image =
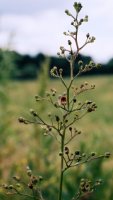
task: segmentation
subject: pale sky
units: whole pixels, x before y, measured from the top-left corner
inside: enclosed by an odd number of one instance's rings
[[[23,54],[29,54],[34,55],[40,52],[44,53],[48,55],[56,55],[59,49],[59,46],[62,46],[66,44],[67,39],[62,33],[68,30],[72,31],[72,26],[70,25],[71,19],[64,13],[65,9],[69,9],[74,14],[74,10],[73,5],[74,1],[70,0],[9,0],[0,0],[0,47],[6,47],[10,42],[11,48],[12,48]],[[84,41],[86,33],[90,33],[91,35],[96,37],[95,43],[88,45],[81,53],[92,56],[95,60],[101,62],[105,62],[113,57],[113,0],[83,0],[79,1],[83,4],[83,8],[81,12],[81,17],[88,15],[89,17],[89,22],[84,24],[80,31],[79,38],[80,42]]]

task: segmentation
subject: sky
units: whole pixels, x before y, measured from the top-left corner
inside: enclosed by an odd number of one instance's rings
[[[69,9],[74,15],[75,12],[73,6],[74,1],[70,0],[9,0],[0,0],[0,47],[9,47],[23,54],[29,54],[34,55],[40,52],[44,53],[48,55],[56,55],[59,50],[60,46],[67,46],[67,37],[63,35],[64,31],[72,30],[72,26],[70,25],[71,19],[64,13],[65,9]],[[81,52],[83,54],[92,56],[95,61],[102,62],[106,62],[113,57],[113,0],[81,0],[83,7],[80,17],[87,15],[89,16],[89,22],[84,24],[80,29],[79,34],[79,42],[82,44],[86,37],[87,32],[91,34],[91,35],[96,37],[95,43],[87,45]]]

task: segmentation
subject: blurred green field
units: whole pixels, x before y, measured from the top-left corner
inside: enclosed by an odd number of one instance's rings
[[[98,108],[95,113],[90,114],[79,122],[77,126],[81,128],[82,129],[84,133],[84,137],[88,137],[88,138],[94,134],[97,134],[100,139],[99,143],[104,142],[106,137],[111,144],[111,145],[106,142],[105,142],[104,147],[108,145],[109,149],[111,146],[110,152],[112,149],[113,139],[112,135],[113,129],[113,78],[112,76],[104,77],[100,77],[96,76],[98,77],[87,77],[78,79],[77,81],[73,84],[78,86],[79,84],[83,83],[87,80],[90,84],[95,84],[96,88],[93,90],[86,92],[85,93],[80,95],[80,99],[82,102],[86,100],[91,100],[95,101],[98,107]],[[9,87],[10,93],[10,102],[9,107],[11,111],[13,113],[11,117],[12,121],[12,126],[14,126],[15,132],[16,133],[18,133],[23,134],[27,132],[27,135],[30,135],[30,131],[32,134],[32,126],[30,125],[29,127],[20,125],[17,120],[19,116],[28,116],[30,108],[35,108],[40,110],[40,109],[41,104],[35,102],[35,100],[34,96],[39,93],[38,92],[39,87],[40,83],[37,81],[33,82],[14,82],[10,83]],[[59,82],[55,80],[52,80],[48,82],[47,91],[48,91],[52,88],[56,88],[58,93],[61,94],[63,90],[65,92],[64,88],[63,87]],[[46,105],[42,111],[42,115],[47,116],[48,112],[49,112],[54,109],[48,104],[46,104]],[[102,142],[101,140],[102,137]],[[103,140],[104,137],[104,141]]]
[[[3,126],[7,129],[5,131],[2,126],[0,129],[1,142],[0,143],[0,164],[1,162],[0,169],[1,181],[6,180],[17,171],[21,173],[25,166],[29,164],[34,170],[40,172],[44,175],[46,179],[44,187],[49,188],[48,184],[53,185],[58,181],[58,177],[54,178],[52,174],[55,170],[57,174],[58,172],[58,159],[54,159],[59,152],[58,148],[58,144],[53,141],[53,139],[44,137],[41,133],[41,129],[35,125],[25,125],[19,124],[18,119],[21,116],[30,117],[29,109],[33,108],[37,109],[46,120],[48,112],[57,112],[49,104],[39,103],[35,102],[34,96],[39,92],[41,83],[37,80],[38,81],[18,82],[16,81],[8,82],[7,91],[4,91],[6,96],[8,95],[9,100],[7,104],[7,110],[4,106],[5,117],[2,113],[2,122],[7,123]],[[82,134],[72,143],[72,148],[80,148],[85,149],[90,152],[94,151],[103,152],[109,151],[113,153],[113,76],[98,76],[96,77],[84,77],[80,78],[74,82],[74,85],[78,85],[87,81],[91,84],[95,84],[96,88],[83,94],[79,97],[81,101],[88,100],[92,100],[96,102],[98,108],[95,112],[88,115],[77,123],[77,128],[81,130]],[[46,85],[48,92],[51,88],[55,88],[60,95],[64,90],[63,86],[56,80],[48,80]],[[99,169],[99,166],[106,171],[110,172],[110,178],[113,171],[113,160],[112,156],[109,160],[105,161],[103,165],[96,166],[96,170]],[[68,190],[70,185],[66,182]],[[113,197],[109,191],[112,198],[108,200],[113,200]],[[111,185],[111,178],[110,180],[111,187],[113,186],[113,182]],[[47,180],[49,176],[49,180]]]

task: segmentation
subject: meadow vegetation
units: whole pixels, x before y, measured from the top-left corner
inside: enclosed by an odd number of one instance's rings
[[[41,82],[37,80],[38,81],[13,82],[8,81],[9,90],[9,94],[10,102],[8,102],[8,108],[11,112],[9,125],[7,128],[7,134],[8,135],[4,134],[4,129],[1,129],[1,150],[0,154],[1,162],[0,168],[1,180],[1,184],[7,180],[11,181],[11,178],[15,173],[21,175],[26,172],[25,166],[29,165],[36,174],[42,174],[44,178],[43,185],[45,194],[50,198],[55,198],[54,193],[57,193],[57,188],[52,186],[56,183],[58,177],[57,176],[58,171],[56,169],[59,164],[58,159],[54,159],[58,152],[58,147],[54,141],[51,141],[51,138],[45,138],[42,134],[40,129],[37,130],[37,126],[26,125],[20,125],[18,121],[18,117],[22,115],[27,116],[29,115],[29,108],[32,108],[33,104],[36,109],[40,111],[40,106],[36,103],[34,105],[34,98],[35,94],[39,93],[41,86]],[[113,139],[112,135],[113,129],[113,125],[112,121],[113,117],[113,105],[112,101],[113,97],[113,76],[101,76],[93,77],[83,77],[76,80],[76,84],[78,85],[86,80],[91,83],[96,83],[96,89],[85,94],[84,97],[82,95],[82,100],[88,99],[92,99],[97,102],[98,109],[96,111],[93,115],[88,116],[82,120],[80,124],[78,124],[78,128],[82,128],[81,129],[83,133],[72,144],[73,149],[75,145],[80,149],[92,150],[98,152],[109,151],[113,154],[113,147],[112,149]],[[68,199],[69,197],[69,191],[73,192],[73,185],[78,184],[81,176],[95,178],[103,178],[103,183],[96,195],[97,199],[104,198],[106,194],[106,200],[112,200],[113,196],[112,192],[113,182],[112,184],[113,174],[113,163],[112,159],[103,162],[99,161],[92,164],[84,168],[74,169],[70,174],[70,178],[65,181],[65,198]],[[47,90],[51,89],[51,85],[61,92],[63,88],[62,87],[58,80],[51,80],[47,79]],[[41,109],[41,114],[45,116],[45,112],[50,112],[50,107],[44,106],[43,112]],[[4,123],[9,119],[9,115],[7,114],[3,118]],[[13,199],[18,199],[21,197],[14,197],[13,195]],[[9,195],[7,198],[12,199]],[[53,172],[55,175],[53,178]]]

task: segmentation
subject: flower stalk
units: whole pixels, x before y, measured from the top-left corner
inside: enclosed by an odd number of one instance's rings
[[[64,175],[66,171],[72,168],[77,167],[83,164],[99,159],[110,158],[110,153],[108,152],[104,154],[91,153],[87,154],[78,150],[71,152],[70,144],[72,140],[74,140],[76,136],[80,135],[81,131],[76,128],[76,122],[80,120],[88,114],[94,112],[97,108],[96,103],[90,100],[83,102],[78,101],[78,96],[83,93],[90,90],[95,89],[95,84],[91,85],[87,82],[81,84],[80,86],[74,85],[74,81],[78,76],[95,68],[100,67],[100,64],[96,64],[92,61],[86,64],[85,65],[81,59],[78,63],[78,70],[77,74],[74,73],[75,65],[75,61],[79,53],[86,45],[95,41],[95,37],[93,35],[91,38],[90,33],[86,34],[86,39],[84,43],[80,46],[78,40],[79,34],[78,36],[80,26],[84,23],[88,21],[88,15],[81,19],[79,19],[79,14],[82,8],[81,3],[74,2],[75,17],[71,14],[69,10],[64,11],[68,16],[72,18],[71,24],[75,30],[73,31],[64,32],[65,36],[71,37],[71,40],[68,40],[69,49],[62,46],[60,48],[60,52],[57,53],[58,56],[65,58],[69,62],[70,66],[70,74],[69,81],[68,85],[63,77],[63,70],[61,67],[60,69],[55,66],[51,69],[50,74],[55,78],[59,79],[65,90],[62,94],[59,95],[56,90],[57,89],[52,88],[43,97],[36,95],[35,98],[36,102],[41,103],[39,102],[45,101],[49,103],[54,108],[54,112],[48,114],[49,122],[44,119],[33,109],[30,110],[30,115],[31,113],[33,119],[26,119],[22,117],[19,118],[19,122],[25,124],[25,125],[30,124],[35,124],[40,125],[43,130],[45,136],[54,137],[57,142],[58,142],[59,146],[60,153],[59,154],[60,158],[59,175],[59,187],[58,200],[63,200],[63,195]],[[101,181],[97,181],[97,182],[93,184],[88,180],[81,180],[78,193],[73,196],[73,200],[80,200],[83,196],[83,198],[88,195],[92,194],[92,193],[98,185],[100,185]],[[29,196],[33,199],[43,200],[43,199],[39,185],[41,179],[34,176],[28,167],[27,173],[29,177],[29,183],[27,184],[28,188],[32,190],[34,196]],[[19,195],[28,196],[20,192],[14,187],[10,187],[5,185],[4,189],[14,192]],[[74,44],[74,48],[73,50],[72,44]],[[55,109],[57,111],[55,114]],[[19,181],[16,179],[17,183]]]

